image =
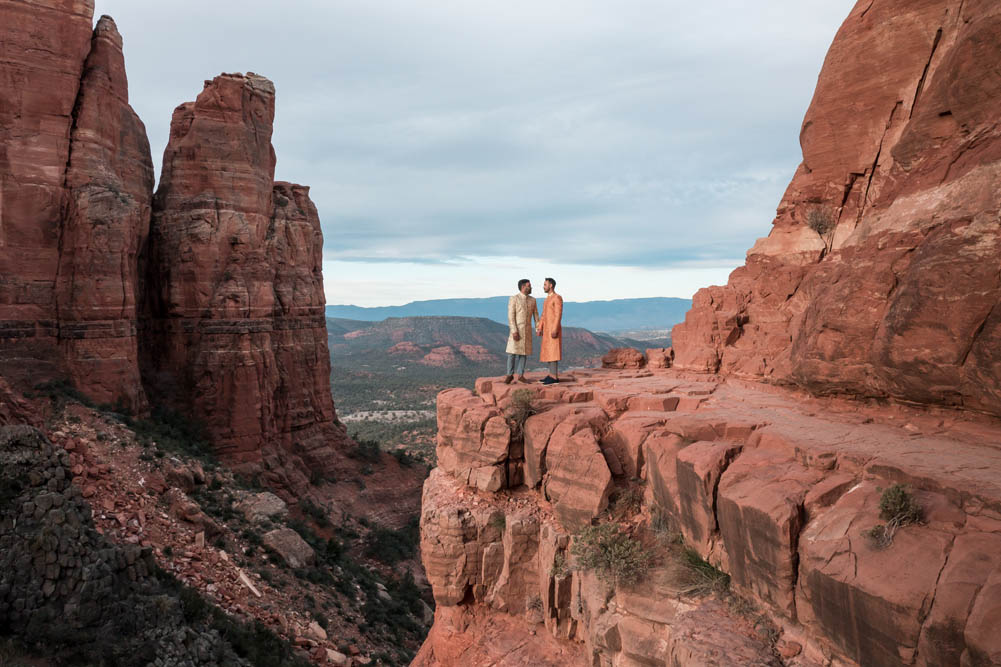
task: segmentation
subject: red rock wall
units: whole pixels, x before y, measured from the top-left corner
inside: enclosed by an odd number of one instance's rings
[[[332,466],[334,446],[345,438],[331,402],[322,279],[322,236],[318,214],[304,186],[274,181],[275,156],[270,140],[274,115],[274,86],[257,75],[223,75],[207,83],[197,101],[176,108],[154,207],[152,162],[144,125],[129,105],[121,37],[110,17],[102,17],[92,31],[93,2],[44,1],[0,3],[0,234],[0,375],[22,388],[47,380],[67,378],[91,399],[141,412],[149,406],[148,391],[161,400],[205,423],[222,456],[263,469],[274,485],[301,489],[310,469],[322,471]]]
[[[223,74],[207,83],[195,102],[182,104],[175,110],[153,213],[148,274],[149,335],[144,340],[144,361],[147,381],[164,400],[187,410],[206,425],[221,455],[233,461],[257,464],[288,451],[305,457],[311,468],[329,467],[333,445],[345,437],[335,418],[329,387],[329,358],[327,349],[321,269],[322,241],[319,219],[306,187],[273,181],[275,155],[270,141],[274,114],[274,86],[265,78],[251,74]]]
[[[144,398],[136,364],[135,307],[137,288],[136,256],[145,236],[152,190],[152,166],[144,128],[129,105],[120,36],[110,18],[103,18],[92,32],[93,2],[0,2],[4,57],[0,63],[0,343],[0,371],[9,378],[32,383],[66,375],[95,400],[110,403],[121,401],[134,410],[143,406]]]
[[[137,337],[137,305],[140,291],[138,258],[148,235],[154,177],[149,145],[144,125],[129,105],[121,38],[111,17],[103,16],[96,26],[76,105],[66,180],[68,198],[63,217],[56,293],[60,327],[60,349],[70,377],[97,403],[122,402],[133,411],[145,407],[145,395],[139,375]]]
[[[685,322],[672,331],[676,367],[796,384],[818,393],[835,392],[956,406],[1001,415],[1001,279],[999,275],[1001,190],[1001,111],[996,103],[1001,90],[1001,76],[985,63],[995,62],[1001,46],[1001,5],[985,0],[860,0],[842,26],[829,51],[801,131],[803,161],[780,203],[771,233],[748,252],[746,264],[733,272],[727,285],[699,290]],[[808,226],[809,218],[830,218],[835,228],[823,237]]]
[[[659,370],[580,370],[560,385],[504,385],[499,378],[480,378],[475,392],[449,389],[438,395],[438,463],[423,487],[420,552],[437,604],[435,623],[416,665],[448,665],[461,652],[463,665],[517,664],[524,637],[552,635],[539,664],[750,665],[920,665],[1001,665],[1001,640],[996,631],[1001,612],[1001,459],[1001,427],[980,417],[924,408],[874,406],[839,398],[815,398],[779,387]],[[605,586],[572,555],[581,526],[616,522],[659,555],[650,572],[636,585]],[[752,605],[754,623],[770,618],[779,636],[773,648],[790,661],[777,664],[763,637],[716,600],[695,594],[676,553],[657,548],[666,542],[683,544],[731,576],[731,590]],[[902,526],[885,549],[873,544],[865,532],[887,520],[880,510],[882,492],[895,483],[905,483],[923,512],[920,524]],[[528,417],[520,433],[503,425],[515,390],[531,392],[537,414]],[[638,508],[622,509],[615,498],[633,498]]]

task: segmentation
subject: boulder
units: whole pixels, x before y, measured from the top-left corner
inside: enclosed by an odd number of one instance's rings
[[[648,368],[670,368],[672,364],[674,355],[673,348],[650,348],[646,349],[645,354]]]
[[[277,553],[288,566],[295,569],[306,567],[315,564],[315,552],[296,531],[284,526],[265,533],[262,537],[263,544]]]
[[[588,426],[582,427],[571,422],[565,422],[556,428],[550,438],[546,456],[547,470],[543,487],[546,498],[552,503],[554,512],[561,525],[569,529],[577,529],[587,524],[604,510],[613,487],[612,476],[593,430]]]
[[[287,512],[287,505],[282,499],[270,492],[262,492],[248,495],[236,505],[236,509],[243,514],[246,520],[252,522],[258,522],[277,517],[283,517]]]
[[[780,455],[767,451],[751,450],[745,452],[730,464],[720,478],[717,495],[717,522],[728,556],[727,569],[736,588],[778,610],[790,619],[796,619],[794,588],[797,579],[799,534],[803,524],[803,502],[806,494],[823,476],[817,471],[808,469]],[[696,468],[704,471],[718,469],[732,451],[725,448],[703,448],[702,457],[693,456],[693,474]],[[689,529],[696,527],[694,518],[689,523]]]
[[[646,359],[642,352],[634,348],[613,348],[602,357],[602,368],[617,369],[636,369],[643,368],[646,364]]]

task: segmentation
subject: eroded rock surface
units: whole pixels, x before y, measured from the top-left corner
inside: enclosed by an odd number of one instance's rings
[[[344,428],[336,422],[329,387],[329,356],[327,348],[321,268],[322,237],[318,215],[305,186],[273,181],[275,158],[270,139],[274,114],[274,87],[266,78],[251,74],[223,74],[208,82],[195,102],[182,104],[175,110],[160,183],[155,200],[150,245],[148,308],[150,330],[144,341],[145,377],[159,397],[189,412],[205,424],[220,454],[230,460],[275,472],[277,486],[303,487],[306,470],[329,471],[334,462],[334,447],[345,440]]]
[[[699,290],[685,321],[672,331],[676,367],[796,384],[814,392],[889,397],[929,404],[946,404],[1001,415],[1001,307],[1001,280],[997,268],[1001,234],[997,223],[1001,202],[1001,113],[994,102],[1001,91],[1001,77],[982,66],[1001,49],[1001,7],[991,2],[864,0],[855,6],[831,45],[800,132],[803,160],[779,205],[771,233],[748,252],[746,264],[733,272],[727,285]]]
[[[590,664],[700,665],[741,656],[735,664],[778,664],[777,650],[790,665],[990,664],[1000,645],[983,627],[1001,612],[1001,601],[991,596],[1001,567],[995,552],[1001,536],[1001,424],[955,411],[869,406],[841,398],[818,398],[779,388],[676,371],[635,369],[578,371],[557,386],[528,385],[536,413],[492,448],[485,434],[488,422],[511,416],[512,389],[497,378],[480,378],[476,391],[448,390],[439,394],[439,466],[426,481],[422,506],[422,556],[438,605],[436,624],[421,656],[434,665],[452,641],[469,664],[504,663],[506,652],[472,650],[489,627],[520,627],[548,633],[567,654]],[[663,560],[637,586],[608,586],[574,564],[573,545],[581,526],[616,520],[606,501],[622,496],[641,499],[632,525],[637,534],[668,524],[701,557],[730,575],[732,590],[766,615],[780,632],[773,646],[740,628],[749,621],[710,599],[689,595],[671,570],[679,565]],[[890,547],[881,550],[865,533],[884,521],[879,510],[881,492],[895,483],[906,483],[923,510],[923,523],[899,528]],[[523,466],[523,477],[500,477],[500,487],[480,485],[473,469],[488,460],[491,471]]]
[[[93,2],[6,2],[3,7],[4,60],[0,64],[0,144],[0,347],[0,371],[12,381],[29,384],[65,377],[96,401],[138,410],[147,405],[138,369],[136,306],[139,296],[139,255],[148,231],[154,172],[144,126],[129,105],[121,38],[112,19],[103,16],[92,31]]]

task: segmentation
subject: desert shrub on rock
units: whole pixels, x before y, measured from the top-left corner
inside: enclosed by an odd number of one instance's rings
[[[588,526],[575,535],[571,551],[576,558],[577,565],[583,569],[592,570],[600,580],[611,585],[631,585],[642,579],[648,572],[652,563],[652,555],[638,540],[624,532],[616,524],[605,523],[594,526]]]
[[[830,233],[835,228],[835,220],[833,215],[828,209],[820,207],[813,207],[807,213],[806,220],[809,227],[823,237]]]
[[[511,436],[513,440],[522,437],[525,421],[537,412],[533,404],[534,394],[531,390],[525,389],[518,389],[512,393],[509,407],[507,409],[506,418],[511,429]]]
[[[881,496],[879,504],[881,518],[885,520],[887,524],[879,524],[867,530],[863,534],[874,548],[880,549],[889,547],[892,543],[896,530],[905,525],[920,523],[923,519],[923,509],[914,497],[908,486],[897,483],[884,490]]]

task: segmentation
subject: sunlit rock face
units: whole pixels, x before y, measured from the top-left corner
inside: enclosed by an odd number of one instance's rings
[[[865,0],[856,5],[831,45],[801,130],[803,159],[779,206],[771,233],[749,250],[746,264],[733,272],[727,285],[700,290],[684,323],[676,326],[672,335],[678,368],[793,383],[818,393],[834,392],[956,406],[1001,415],[1001,280],[997,259],[1001,250],[1001,132],[996,99],[1001,91],[1001,76],[983,64],[995,58],[1001,46],[1001,6],[992,2]]]

